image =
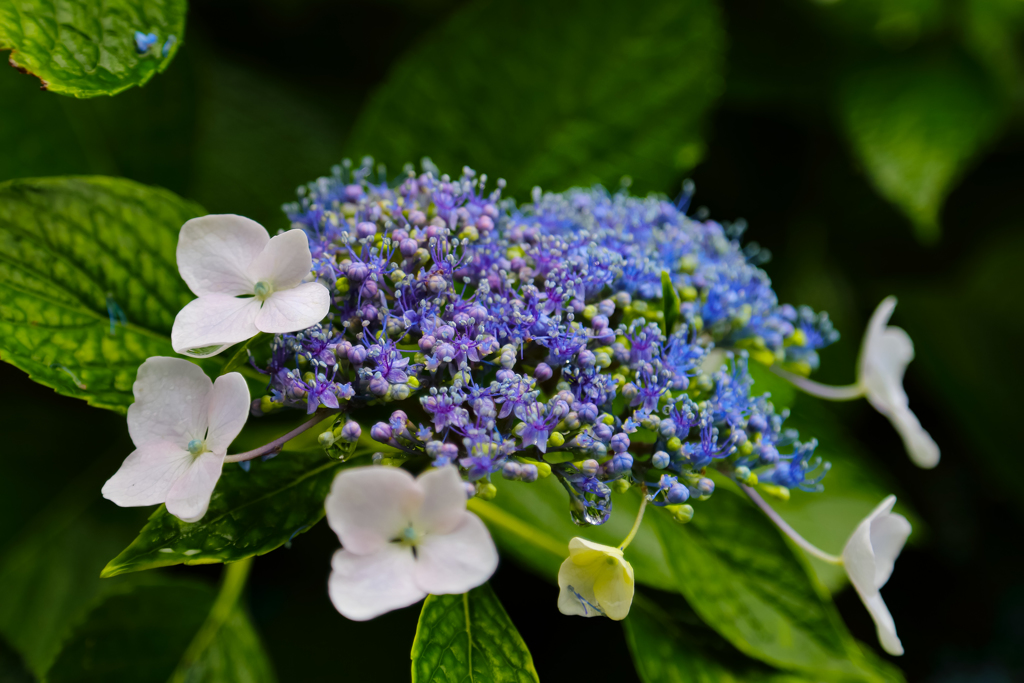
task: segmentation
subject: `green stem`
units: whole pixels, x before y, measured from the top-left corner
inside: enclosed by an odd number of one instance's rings
[[[642,498],[638,513],[630,532],[620,545],[619,548],[624,551],[626,548],[632,541],[638,532],[643,518],[646,505],[648,501],[646,483],[642,488]]]
[[[472,498],[466,503],[469,509],[490,525],[501,528],[506,531],[515,535],[537,547],[550,553],[561,559],[566,558],[569,548],[552,537],[537,531],[517,518],[511,515],[495,505],[484,501],[478,498]]]
[[[252,556],[245,559],[226,565],[223,580],[219,592],[207,618],[187,648],[168,683],[184,683],[189,670],[210,646],[237,606],[245,585],[252,563]]]
[[[250,345],[266,336],[264,332],[260,332],[242,344],[236,351],[230,359],[221,370],[220,375],[224,375],[243,365],[248,358],[248,349]]]
[[[775,525],[797,545],[810,555],[830,564],[843,565],[843,558],[825,552],[815,546],[805,539],[797,532],[753,489],[741,483],[737,482],[742,491],[749,497],[752,502],[764,512]]]

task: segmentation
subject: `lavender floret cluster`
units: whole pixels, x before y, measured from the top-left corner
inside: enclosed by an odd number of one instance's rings
[[[314,412],[321,406],[344,411],[321,440],[330,453],[359,439],[370,421],[369,436],[401,455],[439,466],[457,463],[471,493],[493,497],[492,476],[528,482],[553,474],[569,492],[571,514],[578,524],[602,524],[611,511],[611,491],[642,485],[655,505],[679,505],[711,495],[715,486],[705,469],[713,466],[748,484],[758,481],[789,489],[818,490],[829,465],[813,455],[816,441],[800,442],[794,430],[782,428],[788,411],[776,412],[767,394],[753,394],[749,360],[806,372],[818,365],[817,351],[838,339],[826,314],[779,304],[766,274],[757,265],[757,250],[740,246],[738,235],[715,222],[687,217],[684,204],[595,188],[532,194],[532,201],[520,205],[502,196],[503,180],[488,190],[487,177],[465,168],[457,180],[441,174],[428,160],[394,184],[368,158],[361,165],[341,164],[328,176],[299,189],[299,200],[284,207],[289,219],[308,234],[316,278],[331,289],[333,306],[327,322],[304,331],[275,337],[268,367],[270,387],[257,412],[288,406]]]

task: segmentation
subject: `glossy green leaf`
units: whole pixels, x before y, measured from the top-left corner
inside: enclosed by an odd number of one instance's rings
[[[664,189],[701,160],[705,149],[701,134],[705,115],[723,87],[724,32],[718,6],[710,0],[683,0],[667,3],[652,0],[596,6],[583,0],[553,3],[536,0],[508,3],[489,0],[467,4],[404,56],[361,113],[347,148],[354,154],[371,154],[395,168],[428,154],[443,171],[455,174],[467,163],[493,177],[505,177],[513,194],[527,193],[533,184],[562,189],[568,185],[600,182],[616,187],[623,174],[630,174],[639,189]]]
[[[36,381],[69,396],[86,399],[90,404],[124,412],[133,399],[132,388],[138,366],[152,355],[174,355],[168,337],[175,314],[193,297],[177,272],[174,253],[179,229],[186,220],[205,213],[201,208],[166,191],[118,179],[95,177],[18,180],[0,184],[0,358],[27,372]]]
[[[184,36],[187,1],[182,0],[0,0],[0,50],[12,50],[9,60],[13,67],[39,77],[45,90],[77,97],[112,95],[136,85],[141,85],[169,66]],[[157,44],[145,54],[139,54],[135,39],[135,31],[156,34]]]
[[[851,145],[877,191],[901,210],[913,224],[919,239],[928,243],[937,240],[940,233],[939,214],[945,199],[979,151],[996,133],[1002,119],[1000,101],[976,72],[956,63],[936,63],[891,65],[857,74],[847,82],[841,101],[841,121]]]
[[[624,621],[626,639],[638,675],[643,683],[703,683],[711,681],[718,683],[800,683],[814,679],[781,672],[742,654],[700,620],[679,597],[660,595],[651,598],[642,593],[636,593],[629,616]]]
[[[662,540],[676,580],[676,587],[700,618],[745,654],[784,669],[808,672],[831,679],[850,677],[871,680],[879,679],[864,666],[864,656],[844,626],[825,590],[810,575],[805,562],[790,548],[773,524],[758,510],[737,494],[721,486],[709,500],[702,502],[690,524],[681,525],[659,510],[650,515]]]
[[[423,605],[412,650],[412,683],[535,683],[539,680],[529,650],[488,583],[461,595],[429,595]]]
[[[288,443],[279,455],[268,461],[252,461],[248,473],[236,464],[227,464],[214,492],[207,514],[196,523],[186,523],[168,513],[162,505],[152,514],[136,539],[103,569],[104,577],[177,564],[193,565],[235,561],[269,552],[288,542],[295,536],[309,529],[324,516],[324,500],[337,473],[344,467],[364,462],[359,457],[344,463],[329,458],[314,444],[318,430],[314,428]]]
[[[501,549],[546,579],[554,581],[561,563],[568,555],[568,542],[576,536],[611,546],[617,546],[628,534],[639,508],[639,496],[633,491],[623,494],[613,493],[612,513],[608,522],[601,526],[579,527],[571,520],[567,495],[553,475],[530,484],[494,479],[499,493],[493,501],[470,500],[470,508],[484,520]],[[651,521],[645,518],[625,557],[633,565],[636,582],[665,590],[674,590],[674,579]]]

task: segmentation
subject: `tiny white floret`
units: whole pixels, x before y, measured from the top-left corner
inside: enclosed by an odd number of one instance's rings
[[[891,296],[882,301],[873,314],[865,333],[858,365],[859,383],[871,404],[890,420],[899,433],[912,460],[920,467],[931,468],[938,464],[940,457],[939,447],[909,408],[909,401],[903,386],[903,380],[906,368],[914,357],[913,344],[909,336],[903,329],[887,325],[896,305],[896,298]]]
[[[569,556],[561,565],[558,576],[560,591],[557,605],[562,614],[588,617],[605,616],[614,620],[622,620],[628,615],[634,592],[634,573],[630,563],[625,560],[621,549],[592,542],[576,536],[569,543]]]
[[[892,511],[897,497],[890,495],[877,506],[857,527],[846,544],[842,554],[843,563],[851,582],[875,623],[878,637],[883,649],[891,655],[902,655],[904,651],[896,632],[894,621],[879,592],[889,579],[893,571],[895,562],[911,532],[911,525],[905,517]]]
[[[498,554],[488,531],[481,520],[466,509],[466,493],[463,481],[454,467],[429,470],[416,478],[398,467],[368,466],[341,471],[335,479],[325,503],[327,521],[344,546],[334,554],[328,588],[331,600],[340,613],[352,620],[363,621],[418,602],[428,594],[462,594],[486,582],[497,568]]]
[[[127,419],[129,432],[136,449],[126,459],[120,468],[103,486],[101,495],[122,507],[144,506],[165,503],[168,511],[183,521],[192,522],[199,520],[207,511],[213,490],[221,474],[227,449],[245,424],[250,408],[250,393],[240,373],[232,372],[211,381],[200,367],[184,359],[152,356],[140,366],[133,388],[135,402],[129,407]]]
[[[322,283],[304,281],[311,275],[312,259],[307,237],[301,229],[294,229],[271,238],[265,228],[250,219],[234,215],[210,215],[190,220],[181,227],[176,255],[179,272],[197,298],[185,306],[176,316],[172,329],[172,346],[176,352],[198,358],[216,355],[233,344],[247,340],[260,332],[279,334],[302,330],[322,321],[330,308],[330,293]]]

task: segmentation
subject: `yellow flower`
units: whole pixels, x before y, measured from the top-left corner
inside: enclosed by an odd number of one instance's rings
[[[634,592],[634,574],[630,563],[624,560],[622,550],[576,537],[569,542],[569,556],[561,565],[558,577],[560,589],[558,608],[562,614],[588,617],[606,616],[614,620],[622,620],[628,615]]]

